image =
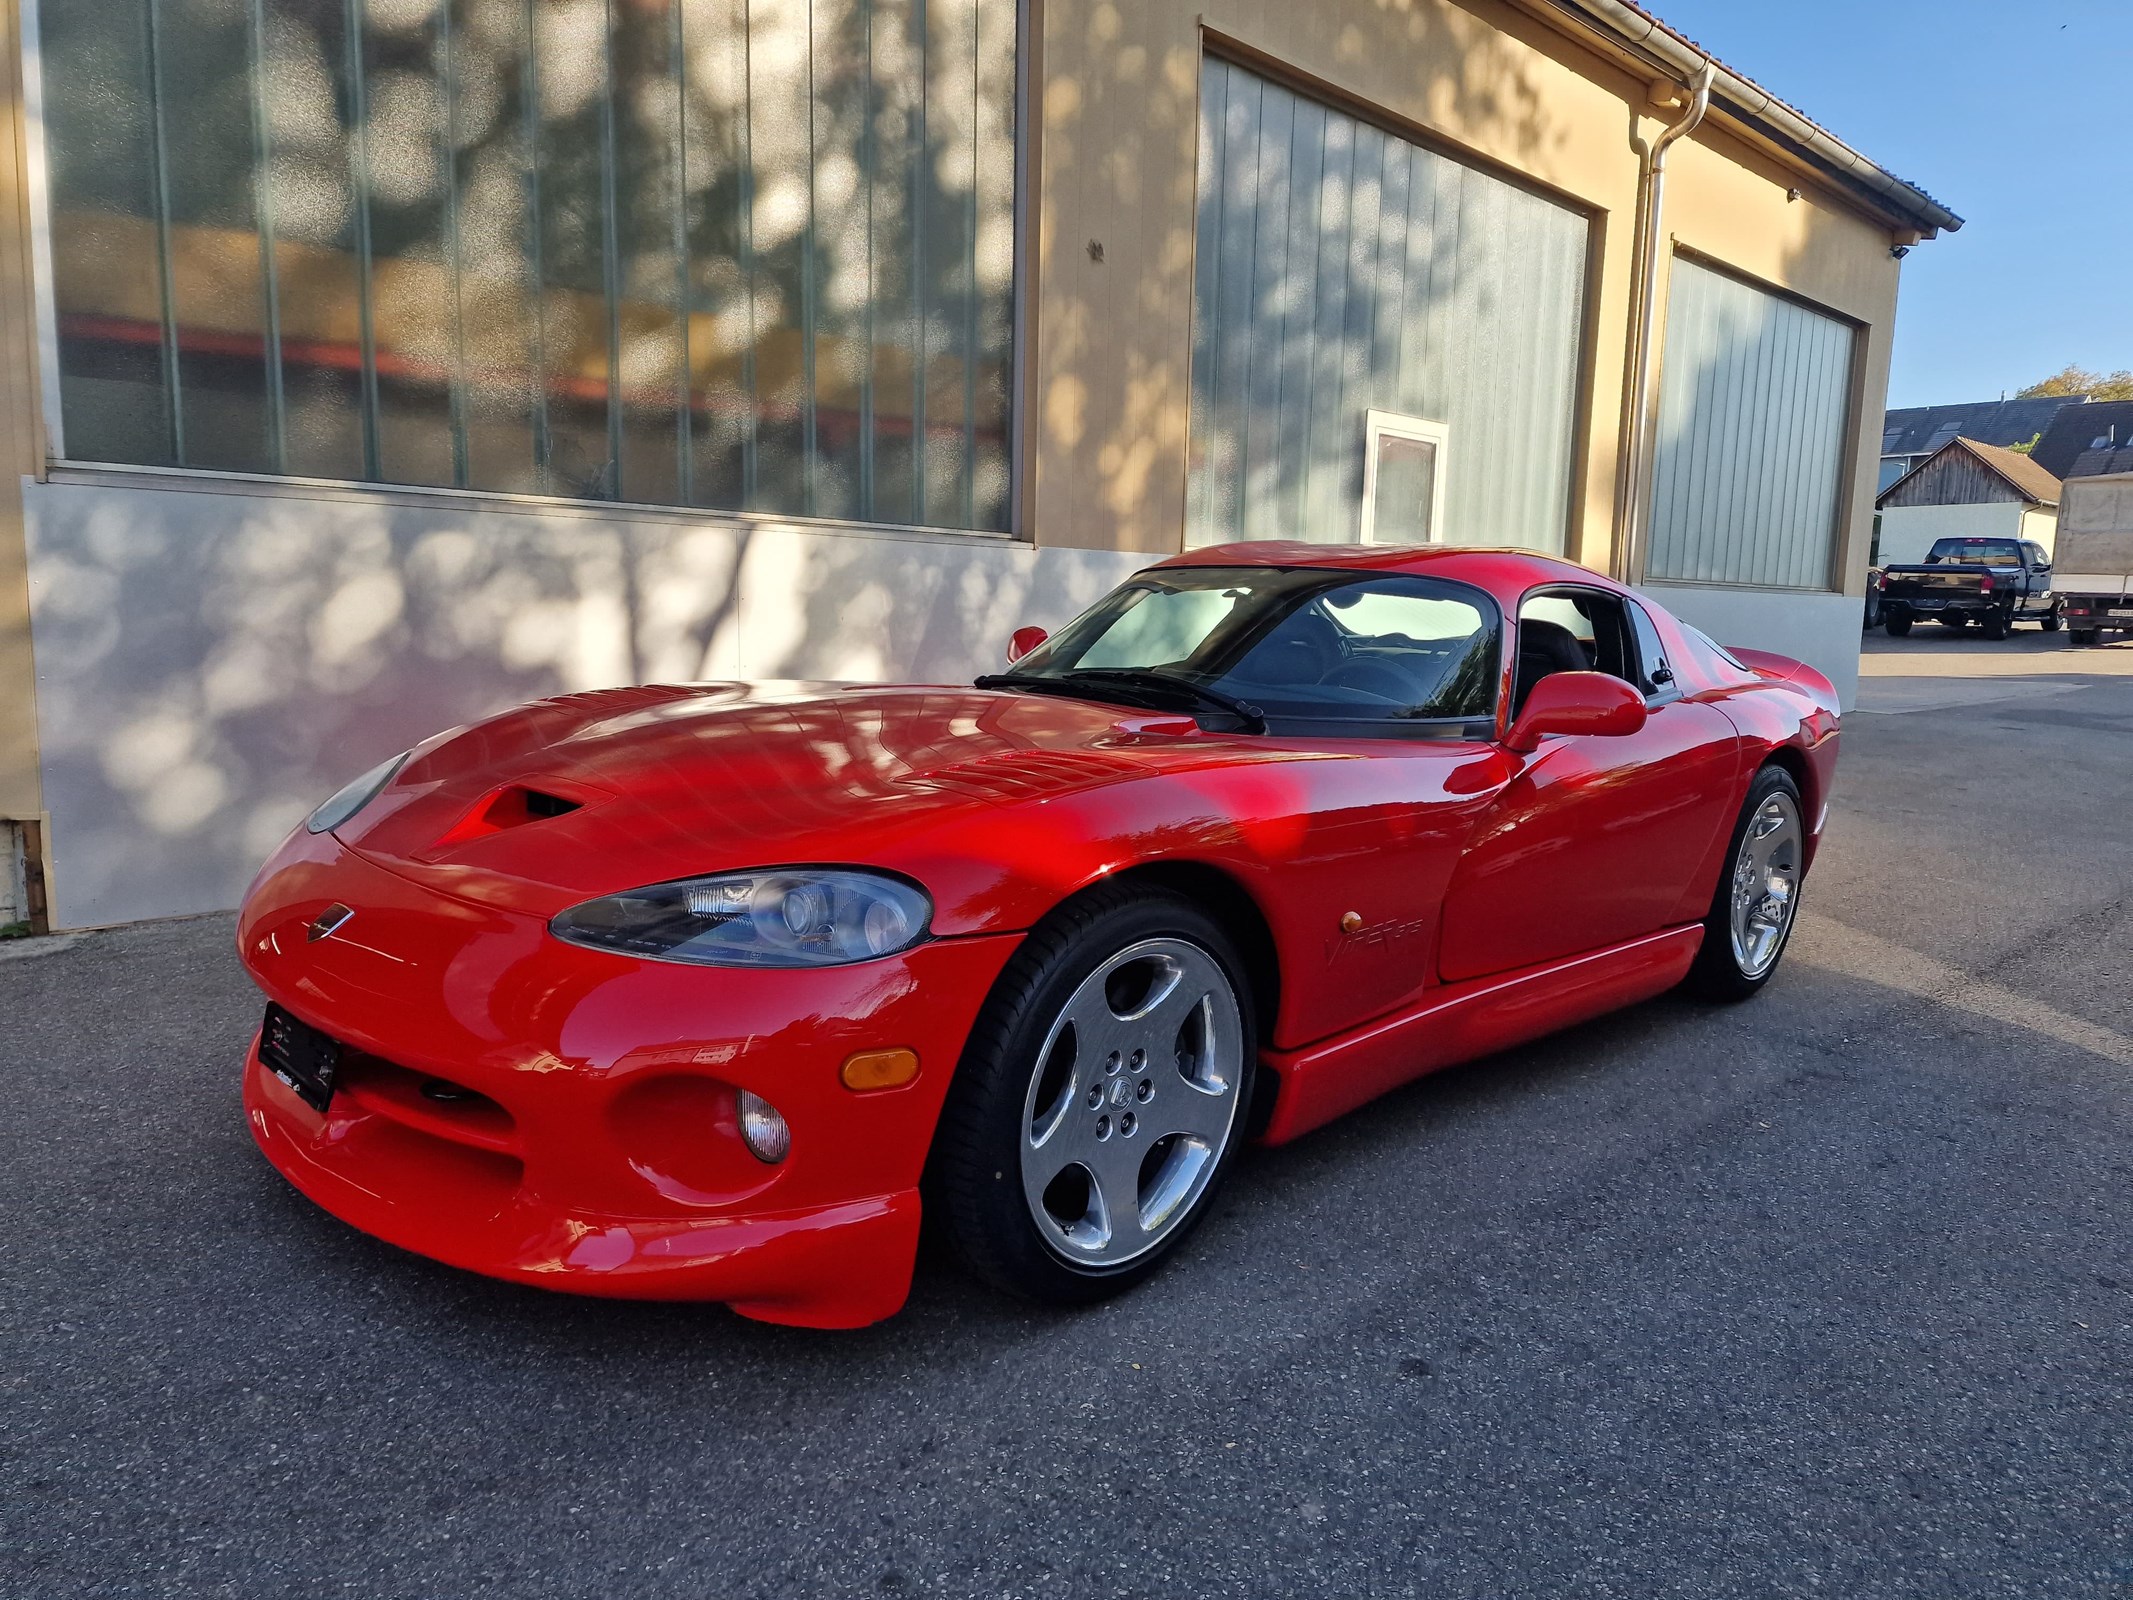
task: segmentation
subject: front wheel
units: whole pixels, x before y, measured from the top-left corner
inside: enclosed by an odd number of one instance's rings
[[[2062,618],[2059,606],[2055,605],[2039,620],[2042,631],[2049,633],[2060,631],[2062,624]]]
[[[1910,634],[1913,624],[1913,619],[1909,614],[1889,613],[1884,615],[1883,626],[1886,634],[1891,637],[1904,637]]]
[[[1711,1000],[1734,1002],[1752,997],[1771,979],[1783,955],[1794,923],[1805,866],[1806,836],[1802,799],[1793,778],[1781,768],[1767,765],[1756,775],[1732,835],[1728,869],[1717,886],[1701,946],[1687,981],[1689,988]]]
[[[1941,626],[1951,631],[1960,632],[1968,626],[1969,619],[1966,615],[1945,613],[1937,619]]]
[[[2068,635],[2070,644],[2076,647],[2093,647],[2099,642],[2100,630],[2095,628],[2086,628],[2076,627],[2069,630]]]
[[[1203,1218],[1243,1139],[1257,1053],[1255,1020],[1237,951],[1221,927],[1198,905],[1174,894],[1126,885],[1101,887],[1066,905],[1030,935],[989,996],[950,1089],[928,1176],[956,1250],[978,1276],[1011,1293],[1051,1304],[1083,1304],[1113,1295],[1149,1276]]]

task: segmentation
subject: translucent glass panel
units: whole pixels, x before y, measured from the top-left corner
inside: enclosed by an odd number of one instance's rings
[[[982,529],[1008,526],[1014,212],[1016,0],[41,0],[65,453],[74,460],[213,468]]]
[[[1819,589],[1834,588],[1833,557],[1849,412],[1854,333],[1851,326],[1681,257],[1671,269],[1653,480],[1648,577],[1681,581]]]
[[[1589,222],[1575,211],[1348,116],[1215,58],[1203,79],[1196,270],[1189,537],[1194,544],[1269,537],[1349,542],[1359,537],[1365,469],[1365,414],[1374,407],[1446,425],[1443,499],[1432,516],[1438,540],[1561,550],[1569,521]]]

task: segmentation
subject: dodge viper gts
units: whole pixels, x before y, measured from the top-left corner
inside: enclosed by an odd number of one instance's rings
[[[979,1277],[1040,1302],[1086,1302],[1145,1278],[1203,1219],[1243,1144],[1292,1140],[1405,1081],[1682,985],[1721,1001],[1754,995],[1779,965],[1821,831],[1836,760],[1839,704],[1828,680],[1799,661],[1717,645],[1646,598],[1581,568],[1527,552],[1258,543],[1189,552],[1140,572],[1054,636],[1018,632],[1008,668],[966,687],[679,683],[564,694],[431,738],[330,797],[267,863],[241,909],[239,954],[270,1002],[243,1076],[249,1127],[272,1165],[327,1211],[398,1246],[500,1278],[592,1294],[720,1301],[772,1322],[851,1327],[892,1315],[908,1295],[922,1208]]]

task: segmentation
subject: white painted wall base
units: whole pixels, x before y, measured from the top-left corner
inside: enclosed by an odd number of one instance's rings
[[[44,803],[50,820],[48,906],[57,929],[231,908],[265,855],[315,804],[356,772],[436,731],[544,695],[631,682],[743,677],[959,682],[1003,664],[1007,636],[1025,622],[1056,628],[1153,556],[1043,548],[1000,539],[564,506],[515,506],[342,492],[260,491],[149,477],[25,484]],[[1654,597],[1719,640],[1800,655],[1831,676],[1848,705],[1856,689],[1860,602],[1850,597],[1657,585]]]
[[[1656,602],[1722,644],[1774,651],[1807,662],[1831,679],[1846,710],[1852,707],[1857,693],[1864,599],[1844,595],[1655,584],[1648,590]]]
[[[1152,556],[1050,549],[990,537],[860,530],[625,511],[416,502],[389,496],[213,491],[204,479],[183,488],[145,478],[136,483],[25,483],[44,802],[51,821],[49,903],[54,927],[79,927],[233,907],[262,858],[319,801],[352,775],[433,732],[543,695],[641,681],[744,677],[956,682],[1003,665],[1005,640],[1022,623],[1058,626]]]

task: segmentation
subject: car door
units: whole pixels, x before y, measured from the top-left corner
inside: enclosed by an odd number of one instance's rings
[[[1649,715],[1633,735],[1550,737],[1528,755],[1477,821],[1446,891],[1438,949],[1441,978],[1451,983],[1531,967],[1631,940],[1681,922],[1684,903],[1722,828],[1731,826],[1739,778],[1740,740],[1732,724],[1716,707],[1681,695],[1651,620],[1632,602],[1599,590],[1553,588],[1528,597],[1518,619],[1522,664],[1531,638],[1561,643],[1544,629],[1564,627],[1562,601],[1589,624],[1576,638],[1591,667],[1631,680],[1645,693]],[[1531,688],[1522,669],[1517,691]]]
[[[2051,559],[2041,546],[2030,542],[2024,542],[2023,549],[2028,558],[2024,604],[2024,609],[2037,612],[2048,609],[2052,569]]]

